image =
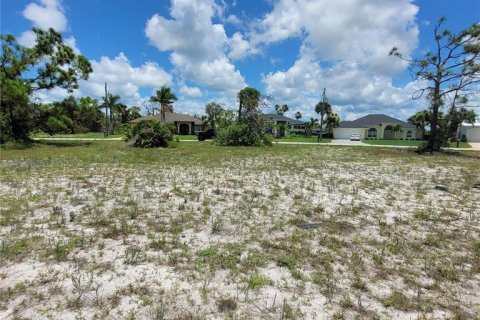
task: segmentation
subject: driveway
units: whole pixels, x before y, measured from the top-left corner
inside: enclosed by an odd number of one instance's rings
[[[334,145],[353,145],[362,146],[366,146],[368,145],[360,141],[352,141],[348,139],[332,139],[331,143],[329,144]]]
[[[480,142],[474,142],[476,143],[470,142],[469,143],[470,145],[472,150],[480,151]]]

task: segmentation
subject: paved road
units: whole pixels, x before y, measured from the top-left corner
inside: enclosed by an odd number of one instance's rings
[[[345,139],[336,139],[331,141],[331,143],[302,142],[274,142],[274,144],[306,145],[320,145],[318,146],[327,145],[350,146],[370,147],[385,148],[403,148],[401,149],[410,148],[414,149],[418,147],[412,146],[383,145],[377,145],[367,144],[360,141],[352,141]],[[120,141],[124,138],[56,138],[52,137],[50,138],[33,138],[33,140],[68,141]],[[480,143],[469,143],[471,146],[471,148],[445,148],[446,150],[459,151],[480,151]],[[182,142],[198,142],[198,140],[179,140]]]

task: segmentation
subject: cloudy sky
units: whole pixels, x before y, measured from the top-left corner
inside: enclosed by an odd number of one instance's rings
[[[143,106],[154,91],[164,85],[170,85],[179,99],[174,106],[177,112],[203,114],[204,106],[209,101],[224,103],[232,109],[237,108],[236,93],[245,86],[254,87],[273,97],[272,104],[288,104],[290,117],[299,110],[305,120],[314,115],[313,110],[325,87],[330,102],[343,120],[350,120],[369,113],[383,113],[403,119],[425,107],[425,100],[411,101],[411,94],[423,85],[411,76],[407,69],[407,65],[397,58],[387,56],[394,45],[407,57],[416,57],[434,48],[432,29],[439,17],[446,16],[448,29],[458,31],[480,21],[480,0],[202,0],[81,0],[1,0],[1,32],[13,34],[22,45],[31,46],[34,41],[32,27],[47,28],[51,27],[62,33],[67,43],[91,61],[93,71],[88,81],[82,82],[75,95],[101,98],[106,81],[112,93],[120,95],[124,104]],[[61,100],[66,95],[60,89],[38,94],[43,101]]]

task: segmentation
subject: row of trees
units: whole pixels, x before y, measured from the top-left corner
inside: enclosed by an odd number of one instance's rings
[[[454,141],[460,139],[459,134],[462,123],[466,123],[475,124],[477,116],[473,110],[469,110],[464,107],[458,108],[450,108],[449,112],[446,114],[440,111],[438,112],[437,129],[437,135],[439,140],[444,141],[452,140]],[[422,133],[422,139],[426,136],[427,131],[426,128],[432,128],[433,114],[433,110],[429,109],[420,111],[408,118],[408,122],[414,124]]]
[[[107,131],[111,133],[122,130],[122,126],[126,125],[128,121],[135,119],[141,116],[139,107],[129,107],[119,102],[121,96],[109,94],[103,99],[102,105],[97,99],[89,97],[76,98],[71,96],[60,102],[56,102],[48,104],[41,104],[32,110],[33,130],[39,130],[50,134],[65,133],[102,132]],[[108,110],[100,111],[108,106]]]

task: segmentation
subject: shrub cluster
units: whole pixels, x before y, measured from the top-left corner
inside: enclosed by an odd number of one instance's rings
[[[144,120],[135,125],[131,131],[127,135],[127,140],[135,147],[147,148],[158,147],[167,147],[174,137],[172,124],[161,124],[160,122],[153,120]]]
[[[246,123],[244,122],[237,122],[229,125],[224,128],[219,129],[216,136],[215,141],[218,145],[227,146],[260,146],[271,145],[271,140],[265,134],[265,130],[262,123],[259,119],[258,121]]]

